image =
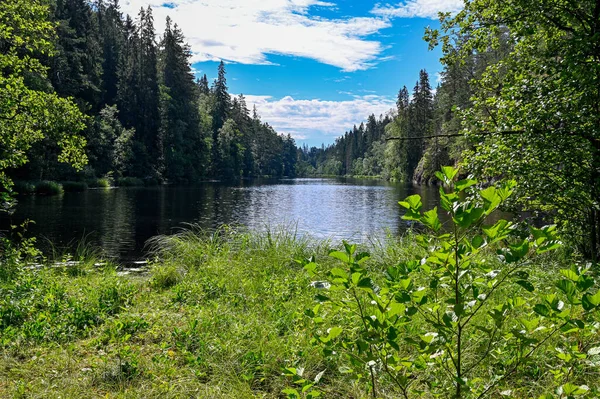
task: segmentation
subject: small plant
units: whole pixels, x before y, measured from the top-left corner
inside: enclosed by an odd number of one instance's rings
[[[167,289],[172,287],[178,284],[182,279],[182,274],[180,270],[174,265],[155,265],[152,269],[152,277],[151,284],[154,288],[161,289]]]
[[[401,262],[388,268],[385,280],[377,283],[366,265],[369,255],[344,242],[344,251],[331,251],[330,256],[339,260],[343,265],[321,273],[312,258],[300,262],[311,275],[321,277],[318,286],[329,290],[317,293],[318,304],[305,312],[315,323],[313,344],[321,347],[325,356],[344,361],[347,372],[368,388],[373,398],[378,398],[379,387],[395,386],[400,396],[406,398],[429,396],[461,398],[508,397],[532,397],[531,385],[535,385],[541,398],[594,396],[598,388],[585,378],[588,357],[598,341],[598,324],[594,317],[600,305],[600,293],[587,267],[578,265],[562,270],[550,283],[536,278],[529,259],[559,247],[554,226],[532,228],[523,236],[515,224],[502,219],[487,225],[485,220],[512,193],[513,181],[481,190],[474,179],[457,180],[458,169],[445,167],[435,175],[445,184],[440,189],[440,206],[447,215],[448,225],[443,227],[436,208],[424,212],[420,196],[414,195],[399,203],[406,209],[405,219],[419,222],[431,231],[431,235],[419,235],[416,240],[427,253],[425,257]],[[496,262],[489,262],[489,253],[496,253]],[[536,356],[543,356],[544,361],[536,361]]]
[[[109,279],[99,287],[98,298],[98,307],[101,312],[108,315],[115,315],[128,306],[133,302],[133,298],[137,288],[129,282],[118,279]]]
[[[39,195],[59,195],[63,193],[63,189],[62,185],[56,182],[50,181],[41,181],[36,183],[36,187],[35,192]]]
[[[297,386],[299,387],[298,389],[294,388],[287,388],[282,391],[288,399],[313,399],[321,396],[321,392],[317,389],[315,387],[321,379],[325,371],[319,372],[312,380],[304,376],[305,371],[304,368],[293,368],[285,368],[283,374]]]
[[[116,365],[112,366],[107,366],[105,371],[102,376],[106,382],[114,382],[120,384],[132,380],[140,374],[139,362],[137,356],[134,352],[129,342],[132,336],[130,331],[130,326],[118,319],[107,331],[109,339],[108,342],[115,346],[114,354],[117,360]],[[104,362],[108,364],[110,360],[107,354]]]
[[[85,191],[89,188],[88,187],[87,183],[83,182],[67,181],[61,183],[63,188],[65,192],[81,192]]]
[[[27,229],[29,224],[36,223],[27,219],[20,226],[11,225],[7,235],[0,234],[0,282],[5,281],[9,281],[17,277],[21,271],[23,266],[28,263],[32,263],[42,258],[42,253],[36,247],[36,237],[27,237]]]

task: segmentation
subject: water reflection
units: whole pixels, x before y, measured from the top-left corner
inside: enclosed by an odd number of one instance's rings
[[[32,234],[62,246],[86,237],[88,241],[103,248],[108,255],[127,260],[143,257],[144,242],[156,234],[169,234],[188,223],[196,223],[205,228],[215,228],[223,224],[239,223],[254,229],[263,229],[267,226],[296,223],[300,232],[307,232],[315,236],[361,241],[374,234],[381,234],[387,229],[394,233],[405,230],[408,224],[401,219],[402,211],[396,202],[416,192],[422,195],[426,210],[437,204],[439,196],[436,188],[387,183],[375,180],[345,179],[291,179],[274,181],[268,180],[244,181],[237,185],[214,182],[187,187],[128,188],[88,190],[82,193],[67,193],[60,197],[22,197],[12,221],[4,217],[0,222],[4,230],[10,222],[18,223],[28,218],[37,221],[30,229]]]

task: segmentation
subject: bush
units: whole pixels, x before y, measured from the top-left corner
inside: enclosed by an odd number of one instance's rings
[[[63,193],[63,189],[62,185],[56,182],[50,181],[41,181],[36,184],[35,193],[41,195],[58,195]]]
[[[111,183],[110,179],[106,178],[98,178],[96,179],[92,179],[87,181],[87,183],[88,187],[93,188],[107,188],[111,187]]]
[[[431,231],[430,235],[417,236],[417,241],[428,254],[388,266],[385,278],[380,278],[366,265],[370,255],[346,243],[342,251],[331,251],[330,256],[341,262],[340,266],[321,273],[312,258],[300,262],[312,276],[320,276],[312,285],[321,289],[317,296],[318,304],[305,312],[314,322],[313,343],[322,348],[324,356],[345,362],[344,369],[371,392],[373,397],[393,386],[404,398],[433,397],[472,398],[497,397],[526,397],[553,398],[554,392],[565,392],[567,397],[599,394],[588,375],[593,367],[586,358],[599,353],[597,312],[600,308],[600,293],[587,265],[575,264],[555,275],[549,270],[537,270],[530,267],[532,258],[559,247],[554,225],[541,228],[530,227],[527,233],[506,219],[485,225],[485,220],[513,192],[514,181],[478,190],[476,181],[469,178],[457,182],[458,171],[450,166],[435,174],[445,185],[440,190],[440,205],[447,217],[440,220],[437,208],[424,212],[420,195],[412,195],[399,203],[407,210],[404,219],[419,222]],[[447,227],[442,229],[442,220],[447,220]]]
[[[87,190],[88,189],[88,185],[84,182],[67,181],[61,183],[65,192],[82,192]]]
[[[138,178],[132,177],[122,177],[117,179],[116,184],[118,186],[123,187],[127,187],[144,186],[144,181]]]

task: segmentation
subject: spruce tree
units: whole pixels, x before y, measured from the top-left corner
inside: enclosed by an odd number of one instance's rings
[[[155,39],[155,32],[151,7],[141,10],[139,14],[139,63],[137,73],[138,84],[137,89],[138,100],[136,114],[136,135],[144,145],[145,157],[142,161],[147,174],[155,178],[161,176],[163,169],[163,159],[162,138],[159,134],[160,123],[158,74],[157,69],[157,47]]]
[[[166,177],[172,181],[188,181],[197,179],[204,174],[206,148],[202,139],[198,109],[198,102],[197,89],[189,62],[191,51],[189,45],[184,42],[184,36],[176,24],[172,26],[171,19],[167,17],[165,31],[160,46],[160,71],[162,88],[161,103],[161,110],[162,120],[161,129],[164,142]]]
[[[213,88],[214,104],[212,115],[213,152],[212,156],[213,166],[217,172],[220,168],[220,155],[216,144],[218,140],[219,131],[230,114],[231,106],[231,101],[226,82],[226,73],[223,61],[221,61],[218,68],[218,76]]]
[[[118,0],[110,0],[107,5],[103,0],[100,0],[96,12],[98,20],[99,30],[102,43],[103,55],[102,70],[103,68],[103,105],[111,105],[116,104],[118,88],[118,74],[120,54],[124,43],[124,28]]]
[[[84,0],[57,0],[54,9],[54,19],[57,24],[57,37],[55,45],[56,52],[50,61],[50,77],[52,85],[58,94],[65,97],[70,96],[75,98],[82,110],[88,110],[93,113],[99,111],[101,103],[102,77],[102,51],[99,41],[98,26],[89,4]]]

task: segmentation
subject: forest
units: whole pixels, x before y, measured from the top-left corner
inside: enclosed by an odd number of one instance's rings
[[[600,398],[600,0],[465,0],[459,11],[439,13],[439,27],[425,29],[424,38],[430,48],[441,47],[443,72],[435,89],[427,70],[421,69],[412,90],[405,86],[399,90],[395,108],[350,129],[329,146],[298,148],[290,135],[279,135],[243,98],[228,93],[225,65],[221,60],[214,83],[194,73],[190,64],[192,52],[181,29],[168,17],[163,35],[156,35],[152,7],[142,8],[136,16],[122,15],[117,0],[0,0],[0,205],[0,397],[29,398],[356,398],[385,399],[442,398],[465,399],[502,398],[570,399]],[[37,208],[50,226],[70,211],[109,232],[96,241],[81,240],[64,247],[30,233],[34,221],[18,212]],[[298,230],[303,219],[282,225],[269,224],[269,217],[281,210],[303,209],[301,217],[362,234],[338,239]],[[105,252],[109,239],[126,242],[140,229],[135,220],[149,221],[153,237],[143,243],[145,257],[130,264]],[[397,228],[377,235],[367,229],[383,210]],[[239,223],[224,224],[217,218],[202,226],[203,216],[231,212]],[[69,232],[78,226],[71,219],[57,229]],[[276,177],[276,183],[254,183],[257,177]],[[249,215],[257,218],[262,226],[241,223]],[[380,203],[393,200],[394,209]]]
[[[50,136],[35,142],[28,151],[29,162],[10,164],[12,178],[20,180],[84,181],[108,176],[116,181],[122,178],[135,178],[148,182],[188,183],[208,178],[227,178],[255,176],[294,176],[297,149],[292,138],[278,135],[268,124],[261,122],[256,110],[250,111],[242,94],[233,98],[228,92],[224,62],[219,65],[217,80],[209,83],[206,74],[196,80],[190,65],[191,51],[177,25],[167,19],[165,33],[157,39],[151,7],[141,9],[137,16],[122,15],[117,1],[58,0],[52,3],[48,22],[57,26],[52,53],[39,52],[39,64],[46,72],[28,84],[31,89],[54,93],[61,98],[70,98],[82,115],[83,126],[78,137],[86,141],[85,154],[88,161],[80,172],[59,161],[60,146]]]

